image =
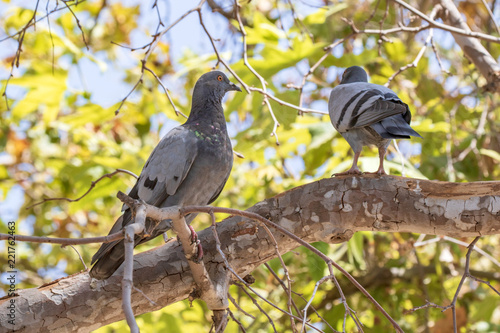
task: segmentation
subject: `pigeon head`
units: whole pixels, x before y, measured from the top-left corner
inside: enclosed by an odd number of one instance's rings
[[[340,84],[354,83],[357,82],[368,82],[368,79],[366,71],[361,67],[357,66],[353,66],[346,69],[343,74],[342,77]]]
[[[193,121],[196,119],[204,118],[208,119],[219,114],[223,116],[222,99],[228,91],[241,91],[241,89],[229,80],[225,74],[219,71],[212,71],[202,75],[198,80],[195,85],[193,93],[191,114],[190,112],[189,120]]]
[[[193,96],[193,98],[214,97],[218,100],[221,100],[224,96],[226,92],[231,91],[241,91],[241,89],[229,80],[225,74],[219,71],[212,71],[202,75],[198,80],[195,85]]]

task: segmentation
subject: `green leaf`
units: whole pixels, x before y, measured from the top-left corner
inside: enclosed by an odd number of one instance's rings
[[[31,71],[21,77],[17,77],[11,78],[9,84],[15,85],[27,88],[28,92],[23,99],[16,103],[12,110],[12,118],[14,122],[18,122],[23,119],[28,115],[36,111],[42,113],[42,119],[47,124],[55,120],[61,108],[61,104],[65,92],[67,88],[66,81],[68,73],[64,70],[55,70],[53,74],[51,67],[43,65],[34,65]]]
[[[98,124],[102,123],[104,121],[112,119],[115,115],[114,112],[118,105],[106,109],[99,105],[89,103],[78,108],[76,112],[72,114],[65,116],[61,117],[60,120],[63,123],[69,125],[74,128],[77,127],[81,127],[87,123]]]
[[[304,25],[323,25],[328,18],[333,15],[346,9],[349,5],[346,3],[340,3],[324,8],[320,8],[314,13],[307,15],[303,20]]]
[[[268,43],[277,44],[280,39],[286,38],[286,35],[284,31],[280,29],[266,18],[261,12],[255,11],[253,18],[253,27],[245,27],[247,34],[247,44],[250,45],[264,43]]]
[[[482,148],[479,150],[481,154],[489,157],[498,161],[500,161],[500,153],[499,153],[496,151],[490,149]]]
[[[325,276],[325,271],[327,267],[325,261],[315,254],[305,248],[301,247],[301,251],[306,255],[306,261],[308,268],[308,272],[313,280],[318,280]],[[310,243],[313,246],[327,256],[330,247],[327,243],[321,242]]]
[[[348,252],[351,262],[356,264],[361,270],[366,270],[366,265],[363,254],[364,250],[364,237],[362,232],[356,232],[353,236],[348,242]]]

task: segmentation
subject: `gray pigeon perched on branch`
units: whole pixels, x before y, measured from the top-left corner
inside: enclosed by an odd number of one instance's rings
[[[159,207],[198,205],[211,204],[220,194],[230,174],[233,162],[232,146],[227,131],[221,100],[228,91],[242,91],[239,87],[229,81],[225,74],[215,70],[201,76],[194,87],[191,112],[188,119],[183,125],[176,127],[165,135],[150,155],[135,185],[129,193],[130,197],[143,200],[147,203]],[[92,258],[93,267],[90,271],[90,276],[97,279],[105,279],[112,275],[124,261],[124,240],[104,243]],[[145,235],[135,235],[135,246],[150,240],[162,234],[171,228],[171,220],[163,220],[157,225],[153,220],[146,218]],[[131,210],[124,204],[123,214],[115,223],[109,234],[117,232],[134,222]],[[196,214],[191,214],[185,217],[188,224],[193,220]]]
[[[334,175],[362,174],[356,165],[363,146],[374,145],[378,148],[380,162],[377,174],[386,174],[383,165],[384,156],[391,139],[408,139],[412,136],[422,137],[410,127],[411,115],[408,105],[402,102],[396,94],[390,89],[380,85],[368,83],[367,75],[364,69],[358,66],[351,66],[344,71],[340,84],[331,91],[328,108],[331,121],[336,130],[347,140],[354,152],[354,158],[352,166],[348,171]]]

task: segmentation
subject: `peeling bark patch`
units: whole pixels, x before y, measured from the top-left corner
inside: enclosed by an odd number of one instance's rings
[[[345,193],[343,191],[335,190],[330,190],[322,194],[318,193],[322,198],[318,198],[320,202],[323,207],[322,209],[324,210],[331,211],[338,211],[342,209],[342,197]],[[312,207],[310,207],[311,209],[316,211],[318,209],[312,209]]]
[[[454,223],[455,227],[463,231],[478,231],[477,227],[485,213],[497,214],[500,209],[500,205],[496,204],[497,202],[496,197],[480,198],[482,197],[471,197],[466,200],[453,199],[430,197],[426,197],[415,201],[414,207],[425,214],[429,214],[434,222],[438,224]]]
[[[332,197],[335,192],[334,190],[331,190],[327,192],[322,196],[327,199],[328,199]]]
[[[341,211],[346,212],[351,212],[353,209],[351,205],[347,203],[342,207],[340,208],[342,208]]]
[[[383,206],[383,202],[373,203],[372,203],[370,212],[368,209],[368,202],[365,201],[363,202],[364,212],[367,217],[375,219],[376,221],[380,221],[382,217],[380,213],[381,210]]]
[[[248,235],[253,235],[257,232],[258,228],[256,227],[251,227],[249,228],[241,229],[236,231],[231,237],[231,238],[235,239],[239,237],[239,236]]]
[[[284,217],[282,217],[280,223],[281,226],[286,229],[292,232],[295,228],[296,222],[295,222]],[[311,214],[315,214],[314,212]]]

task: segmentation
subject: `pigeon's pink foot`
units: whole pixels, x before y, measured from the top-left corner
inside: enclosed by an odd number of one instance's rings
[[[196,243],[198,250],[197,256],[192,259],[196,262],[200,262],[203,258],[204,255],[203,250],[201,243],[198,238],[198,236],[194,229],[191,225],[188,225],[189,228],[191,232],[191,244],[192,244]]]
[[[384,175],[388,175],[387,174],[384,169],[383,163],[385,154],[386,153],[386,149],[383,148],[379,148],[379,161],[380,161],[378,170],[374,172],[365,172],[368,174],[376,174],[380,176]]]
[[[360,168],[355,167],[351,167],[350,169],[344,172],[340,173],[336,173],[331,176],[336,176],[353,175],[360,175],[363,173],[358,169]]]
[[[362,173],[357,166],[358,159],[360,155],[361,152],[355,152],[355,153],[352,165],[350,169],[344,172],[340,173],[336,173],[332,175],[332,177],[335,176],[354,175],[361,175]]]
[[[383,168],[381,169],[376,170],[378,171],[372,172],[365,172],[365,174],[375,174],[380,176],[384,175],[388,175],[387,174]]]

